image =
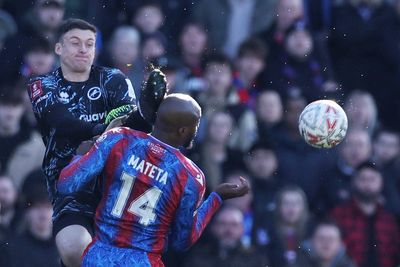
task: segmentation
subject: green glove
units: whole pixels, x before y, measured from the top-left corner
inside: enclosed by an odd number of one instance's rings
[[[130,104],[126,104],[126,105],[121,106],[110,111],[106,117],[105,122],[106,126],[107,125],[114,119],[130,113],[134,108],[135,106]]]

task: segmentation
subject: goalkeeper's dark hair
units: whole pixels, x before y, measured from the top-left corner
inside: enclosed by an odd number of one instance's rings
[[[60,41],[64,34],[74,29],[86,30],[90,30],[91,31],[95,34],[97,33],[97,30],[95,26],[84,20],[80,19],[71,18],[66,20],[60,25],[60,26],[57,33],[56,40]]]

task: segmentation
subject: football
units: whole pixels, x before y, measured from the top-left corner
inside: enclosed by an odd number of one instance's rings
[[[299,118],[299,128],[300,134],[307,143],[312,146],[318,148],[331,148],[339,144],[344,138],[346,134],[348,126],[348,122],[346,114],[342,108],[335,102],[331,100],[317,100],[307,105],[302,112]]]

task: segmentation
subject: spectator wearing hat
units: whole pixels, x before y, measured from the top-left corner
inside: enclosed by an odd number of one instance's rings
[[[399,259],[400,251],[400,233],[397,224],[393,215],[384,209],[380,201],[382,197],[383,181],[382,175],[374,164],[370,162],[364,162],[359,165],[352,178],[352,199],[336,207],[331,214],[332,218],[335,219],[343,231],[344,235],[344,242],[348,250],[349,255],[355,262],[357,266],[368,267],[395,267],[400,263]]]
[[[54,267],[59,266],[59,258],[53,237],[52,236],[52,223],[51,219],[52,213],[52,206],[49,200],[45,187],[33,189],[26,200],[26,209],[25,213],[26,219],[26,229],[22,234],[10,237],[8,241],[0,247],[0,266],[17,267],[40,267],[45,266]]]

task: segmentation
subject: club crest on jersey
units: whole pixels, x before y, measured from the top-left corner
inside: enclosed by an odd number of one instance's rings
[[[62,90],[58,93],[57,97],[60,102],[64,104],[68,104],[72,98],[72,96],[70,96],[70,94],[66,91],[68,90]]]
[[[95,101],[93,100],[98,100],[101,96],[102,95],[101,90],[99,87],[93,87],[89,89],[87,93],[87,96],[90,100]]]

